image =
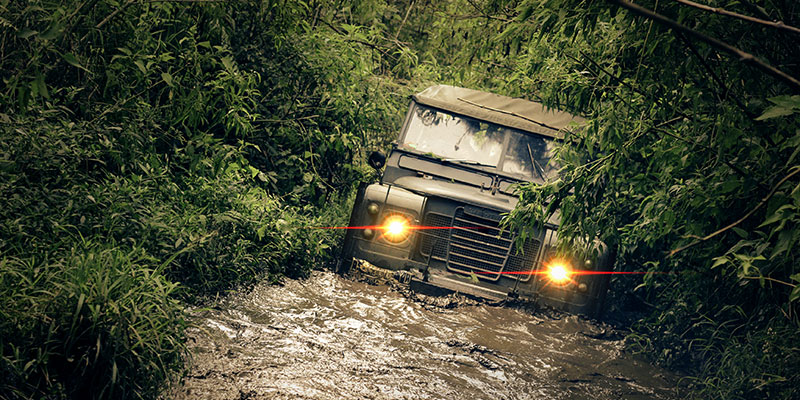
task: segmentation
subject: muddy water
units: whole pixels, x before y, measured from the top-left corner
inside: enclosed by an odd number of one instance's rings
[[[191,369],[183,384],[171,397],[182,399],[504,399],[676,399],[674,376],[622,352],[622,342],[604,326],[568,315],[541,315],[513,309],[473,304],[443,307],[403,295],[385,286],[373,286],[345,279],[329,272],[317,272],[306,281],[289,281],[282,287],[263,285],[248,293],[229,298],[213,309],[196,313],[199,327],[192,331],[190,343],[194,355]]]

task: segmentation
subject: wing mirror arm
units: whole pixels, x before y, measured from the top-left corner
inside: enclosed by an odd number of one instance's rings
[[[373,151],[369,156],[367,161],[370,166],[376,170],[380,170],[385,164],[386,160],[386,156],[382,152],[378,151]]]

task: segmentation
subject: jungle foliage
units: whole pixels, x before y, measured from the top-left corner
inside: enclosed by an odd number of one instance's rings
[[[401,51],[384,54],[373,48],[378,31],[355,24],[353,15],[369,15],[369,10],[344,13],[326,2],[311,5],[300,2],[47,1],[2,1],[0,8],[0,284],[0,398],[153,398],[184,368],[185,305],[263,279],[307,276],[313,266],[321,267],[335,255],[338,234],[308,228],[346,223],[346,200],[353,186],[370,170],[362,166],[363,149],[384,146],[398,124],[406,105],[405,92],[388,74],[403,74],[408,56]]]
[[[692,391],[698,398],[796,398],[800,393],[800,352],[796,345],[800,336],[800,246],[800,160],[800,45],[800,4],[790,0],[733,0],[703,1],[707,7],[688,1],[593,1],[571,0],[469,1],[439,11],[449,22],[438,24],[438,44],[429,46],[432,57],[445,60],[444,51],[464,79],[512,95],[520,95],[588,117],[587,127],[568,135],[558,157],[563,167],[560,180],[544,186],[528,185],[521,190],[521,203],[507,221],[522,230],[534,228],[557,208],[562,213],[561,247],[574,248],[590,238],[599,238],[618,249],[617,270],[649,270],[642,282],[620,277],[612,285],[614,292],[622,294],[615,306],[642,312],[629,339],[632,346],[665,364],[687,370]]]
[[[184,304],[263,278],[301,277],[330,258],[338,235],[302,227],[344,224],[351,187],[370,172],[362,163],[366,151],[385,146],[394,138],[409,95],[431,83],[449,83],[532,99],[588,117],[588,126],[569,135],[560,149],[561,179],[548,185],[522,187],[520,206],[508,217],[509,224],[528,231],[558,207],[562,215],[562,247],[574,247],[586,237],[597,237],[618,249],[617,270],[650,270],[643,280],[618,279],[613,283],[616,309],[637,313],[629,346],[669,366],[686,370],[697,398],[793,398],[800,387],[798,227],[800,200],[800,90],[790,77],[800,78],[800,35],[788,28],[800,26],[800,4],[792,0],[707,0],[713,12],[687,0],[635,2],[646,10],[634,10],[626,0],[362,0],[280,1],[0,0],[0,299],[0,398],[153,398],[183,366]],[[720,13],[720,9],[782,24],[763,24]]]

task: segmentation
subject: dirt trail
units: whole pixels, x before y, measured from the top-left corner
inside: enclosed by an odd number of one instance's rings
[[[172,396],[178,399],[421,399],[676,399],[674,375],[621,352],[622,342],[608,328],[574,316],[540,316],[513,309],[479,305],[464,305],[453,308],[436,307],[410,299],[388,288],[350,281],[328,272],[315,272],[309,280],[289,282],[284,286],[259,285],[250,293],[228,298],[218,308],[197,313],[199,327],[191,332],[190,346],[194,354],[192,368],[182,387]]]

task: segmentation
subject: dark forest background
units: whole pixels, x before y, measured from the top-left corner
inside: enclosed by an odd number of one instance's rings
[[[524,97],[585,116],[588,129],[569,135],[559,150],[562,178],[547,185],[522,187],[520,206],[507,218],[510,226],[528,230],[557,208],[562,211],[562,247],[578,246],[587,237],[597,237],[618,248],[617,270],[651,271],[642,278],[615,279],[608,316],[623,318],[630,329],[628,349],[688,375],[685,381],[696,398],[795,398],[800,395],[799,303],[800,281],[800,4],[794,0],[602,1],[579,0],[243,1],[182,0],[0,0],[0,394],[0,398],[154,398],[184,370],[186,306],[265,279],[301,278],[336,258],[339,234],[306,227],[345,225],[355,185],[374,174],[363,161],[370,150],[383,149],[395,138],[410,95],[438,82]]]

